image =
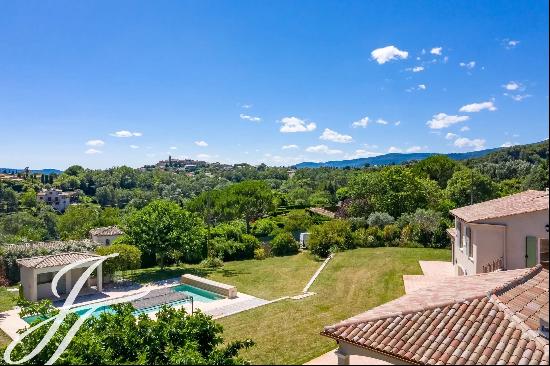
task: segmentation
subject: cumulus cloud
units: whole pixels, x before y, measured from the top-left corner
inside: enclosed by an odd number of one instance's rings
[[[243,114],[241,112],[240,117],[241,119],[250,121],[255,122],[260,122],[261,120],[261,118],[256,116],[254,116]]]
[[[356,159],[370,157],[381,155],[381,153],[377,152],[370,151],[362,149],[358,149],[353,152],[354,153],[347,154],[345,155],[345,159]]]
[[[470,129],[470,127],[468,126],[464,126],[459,130],[463,132],[471,130]]]
[[[460,112],[464,112],[471,113],[479,112],[486,109],[490,111],[496,111],[497,109],[492,101],[486,101],[488,102],[474,103],[462,106],[459,110]]]
[[[520,89],[521,85],[521,84],[514,81],[511,81],[504,85],[503,86],[506,90],[513,91]]]
[[[137,145],[129,145],[130,148],[134,149],[138,149],[140,147]]]
[[[468,69],[472,69],[476,66],[476,62],[475,61],[471,61],[469,62],[460,62],[459,64],[460,66]]]
[[[503,95],[511,98],[515,101],[521,101],[524,99],[531,97],[531,95],[529,94],[514,94],[504,93]]]
[[[298,145],[292,144],[288,145],[283,145],[282,148],[284,150],[293,149],[297,149],[299,148]]]
[[[425,68],[422,66],[417,66],[412,68],[408,68],[405,70],[411,71],[415,73],[423,71]]]
[[[195,143],[195,145],[202,147],[207,147],[208,145],[208,143],[204,141],[200,140],[201,141],[197,141],[193,142]]]
[[[503,143],[500,147],[509,147],[517,145],[517,143],[508,141],[508,142]]]
[[[104,141],[97,139],[95,140],[90,140],[86,142],[86,145],[89,146],[94,146],[99,147],[104,145],[105,143]]]
[[[520,41],[516,40],[513,40],[511,39],[506,38],[502,40],[502,45],[507,49],[512,49],[519,45]]]
[[[403,150],[397,147],[392,146],[388,149],[388,153],[402,153],[403,151]]]
[[[409,52],[400,50],[394,46],[390,45],[385,47],[376,49],[371,52],[372,58],[376,60],[378,64],[383,64],[391,60],[398,59],[407,59]]]
[[[438,56],[442,55],[442,47],[435,47],[431,49],[430,53],[434,55],[438,55]]]
[[[426,90],[426,85],[424,84],[419,84],[418,87],[418,89],[422,90]]]
[[[454,124],[468,120],[469,120],[469,116],[452,115],[448,115],[444,113],[439,113],[434,115],[431,120],[427,121],[427,125],[432,129],[439,129],[446,128]]]
[[[241,107],[245,109],[249,109],[253,107],[252,106],[251,104],[242,104]]]
[[[102,151],[92,148],[91,148],[87,150],[86,149],[85,154],[92,154],[90,155],[97,154],[101,154],[102,152]]]
[[[475,149],[476,150],[480,150],[484,148],[486,140],[482,139],[471,139],[464,137],[458,137],[454,142],[454,146],[461,148],[470,147]]]
[[[369,117],[365,117],[361,119],[352,123],[352,127],[356,128],[360,127],[364,128],[367,127],[367,126],[370,121]]]
[[[413,146],[406,149],[407,154],[408,153],[412,153],[421,151],[423,149],[419,146]]]
[[[324,145],[318,145],[314,146],[311,146],[307,148],[306,149],[307,152],[324,154],[333,155],[338,154],[342,154],[341,150],[334,149],[330,149],[328,146]]]
[[[378,124],[387,125],[389,122],[383,119],[380,118],[376,120],[377,125]]]
[[[446,134],[445,139],[449,140],[453,140],[459,137],[457,134],[451,133],[450,132]]]
[[[327,128],[325,128],[325,129],[320,137],[321,140],[325,140],[340,143],[350,143],[354,140],[353,139],[350,135],[347,135],[341,134],[337,132]]]
[[[177,147],[176,146],[172,146],[168,148],[171,150],[177,150]]]
[[[140,132],[133,132],[125,130],[121,130],[110,134],[112,136],[120,138],[138,137],[142,136],[142,133]]]
[[[294,117],[285,117],[281,119],[282,127],[281,125],[280,132],[286,133],[303,132],[308,132],[312,131],[316,129],[316,124],[313,122],[308,123],[300,118]]]
[[[399,126],[401,123],[401,121],[396,121],[394,124],[395,126]]]

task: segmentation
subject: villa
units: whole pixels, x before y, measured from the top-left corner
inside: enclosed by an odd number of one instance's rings
[[[57,211],[64,212],[66,208],[70,205],[71,194],[68,192],[64,192],[59,189],[50,189],[48,190],[43,190],[37,193],[37,199],[53,207]]]
[[[350,364],[350,357],[355,364],[549,364],[548,324],[549,302],[549,273],[539,265],[534,268],[504,271],[460,277],[454,276],[447,277],[432,286],[423,288],[336,324],[326,327],[320,334],[337,341],[338,348],[335,354],[340,365]]]
[[[90,239],[94,242],[104,245],[108,245],[112,244],[115,239],[124,234],[124,232],[116,226],[110,226],[108,227],[102,227],[91,229],[89,232]]]
[[[455,217],[455,228],[448,230],[451,240],[453,268],[456,275],[467,275],[490,272],[498,270],[507,270],[533,267],[539,264],[548,269],[549,251],[549,190],[543,191],[528,190],[520,193],[452,210],[451,214]]]

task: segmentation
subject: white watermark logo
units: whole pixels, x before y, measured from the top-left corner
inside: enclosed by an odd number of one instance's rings
[[[57,290],[57,283],[65,273],[83,264],[90,263],[89,267],[83,272],[71,290],[62,307],[59,308],[60,312],[55,316],[45,320],[31,327],[21,334],[9,344],[4,353],[4,361],[9,364],[20,364],[29,361],[39,353],[51,340],[68,314],[75,311],[71,308],[75,300],[83,286],[95,269],[107,259],[118,256],[118,252],[110,255],[100,257],[83,259],[70,264],[61,269],[54,277],[51,284],[52,292],[56,297],[60,297]],[[132,301],[146,296],[150,290],[133,295],[105,301],[87,306],[88,310],[82,314],[69,330],[56,350],[45,364],[50,365],[56,361],[68,346],[82,325],[98,308],[115,304]],[[44,337],[29,354],[19,360],[15,361],[11,360],[11,354],[15,347],[27,336],[37,329],[48,323],[52,323],[49,330]]]

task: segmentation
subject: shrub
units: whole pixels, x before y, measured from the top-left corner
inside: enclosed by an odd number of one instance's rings
[[[388,245],[388,243],[391,243],[398,240],[400,235],[400,231],[396,224],[391,224],[385,226],[382,233],[383,238],[386,244],[386,246],[395,246],[398,244],[394,245]]]
[[[264,218],[259,220],[258,220],[254,223],[252,231],[254,235],[259,236],[268,236],[272,234],[272,232],[278,228],[277,224],[271,219],[269,218]]]
[[[355,246],[363,248],[374,247],[375,247],[379,246],[379,242],[374,236],[369,234],[367,229],[363,228],[359,229],[353,233],[353,238]]]
[[[336,246],[338,249],[343,250],[352,249],[354,245],[350,223],[345,220],[338,219],[326,222],[320,225],[314,226],[310,231],[309,247],[312,253],[320,257],[327,257],[331,251],[331,247]]]
[[[267,256],[265,251],[264,248],[258,248],[254,250],[254,259],[261,260],[265,259]]]
[[[217,237],[212,239],[211,240],[211,247],[216,257],[220,258],[224,261],[251,259],[254,257],[254,250],[258,247],[258,242],[256,238],[253,238],[256,240],[249,240],[249,239],[245,242],[238,242],[230,239],[226,239],[222,237]]]
[[[305,211],[301,210],[293,210],[288,213],[284,218],[283,223],[284,221],[284,229],[290,232],[306,231],[313,225],[313,221],[311,217]]]
[[[387,213],[383,212],[372,212],[368,217],[367,222],[369,226],[374,226],[383,227],[390,224],[393,224],[395,220],[392,216]]]
[[[141,251],[136,246],[123,244],[115,244],[108,246],[101,246],[96,249],[96,253],[103,256],[118,253],[118,256],[106,260],[103,264],[103,270],[108,274],[113,274],[117,271],[122,271],[135,269],[139,269],[141,265]]]
[[[368,227],[368,223],[366,218],[360,217],[352,217],[348,219],[351,225],[352,230],[357,230],[361,228],[366,228]]]
[[[217,257],[209,257],[200,262],[200,267],[207,268],[220,268],[224,266],[223,260]]]
[[[277,235],[271,242],[271,251],[273,255],[278,256],[290,255],[298,253],[299,249],[299,245],[290,232],[284,232]]]
[[[218,225],[212,229],[211,234],[212,236],[223,237],[230,240],[239,241],[241,240],[241,236],[246,232],[246,226],[244,222],[240,220],[236,220],[228,223],[223,223]]]

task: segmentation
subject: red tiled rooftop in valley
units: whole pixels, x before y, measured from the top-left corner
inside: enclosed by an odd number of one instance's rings
[[[124,232],[116,226],[110,226],[108,227],[103,227],[95,228],[90,230],[90,235],[103,236],[107,236],[120,235],[124,234]]]
[[[424,364],[548,364],[548,340],[538,334],[538,316],[548,316],[548,272],[539,266],[534,268],[444,279],[431,288],[424,288],[337,324],[325,328],[322,335],[409,362]]]
[[[523,192],[504,197],[467,206],[451,210],[451,214],[467,222],[471,222],[488,219],[508,216],[512,215],[540,211],[549,209],[549,191],[544,191],[528,190]]]
[[[100,256],[90,253],[69,252],[63,253],[28,258],[16,259],[17,263],[21,266],[29,268],[44,268],[51,267],[64,266],[75,262],[80,260],[92,258],[99,258]]]

